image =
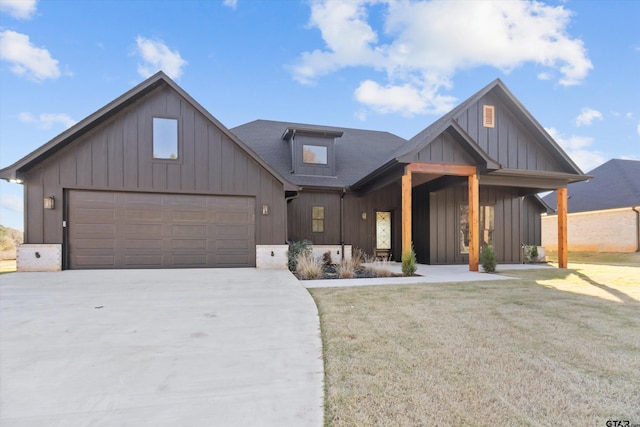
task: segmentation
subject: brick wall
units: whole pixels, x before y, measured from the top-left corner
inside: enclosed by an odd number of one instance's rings
[[[637,214],[630,208],[626,208],[576,213],[568,214],[568,251],[605,252],[636,252],[638,248]],[[549,251],[557,251],[557,215],[550,215],[542,214],[542,245]]]

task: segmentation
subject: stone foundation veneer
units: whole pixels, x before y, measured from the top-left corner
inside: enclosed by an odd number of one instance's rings
[[[61,271],[62,267],[62,244],[23,244],[18,246],[16,256],[17,272],[48,272]]]
[[[256,269],[288,269],[288,245],[256,245]],[[325,252],[330,251],[333,263],[339,263],[342,258],[342,245],[312,245],[312,253],[315,258],[322,259]],[[345,258],[350,260],[352,253],[352,245],[345,245],[344,250]]]

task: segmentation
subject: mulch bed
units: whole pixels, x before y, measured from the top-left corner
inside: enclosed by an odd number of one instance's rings
[[[377,275],[374,269],[362,267],[355,270],[354,274],[353,279],[362,278],[394,277],[404,277],[403,274],[397,273],[390,273],[389,275],[381,276]],[[317,279],[340,279],[338,274],[336,265],[323,265],[323,275]],[[298,275],[298,274],[294,272],[294,275],[300,280],[305,280]]]

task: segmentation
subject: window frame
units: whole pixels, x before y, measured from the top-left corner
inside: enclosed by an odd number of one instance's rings
[[[181,162],[181,149],[180,126],[179,119],[175,117],[152,116],[151,133],[151,140],[152,160],[158,162]],[[156,142],[159,138],[160,135],[156,134],[157,129],[155,124],[161,121],[170,121],[175,123],[175,158],[169,157],[156,157]]]
[[[494,246],[495,226],[495,204],[481,204],[479,212],[479,248],[486,244]],[[469,237],[468,216],[468,204],[460,203],[458,209],[459,216],[458,219],[458,228],[460,236],[458,244],[458,255],[469,255],[468,246]],[[490,224],[490,228],[486,228],[487,215]],[[466,214],[463,216],[463,211],[466,207]],[[466,240],[467,245],[463,244]]]
[[[325,222],[325,207],[321,206],[313,205],[311,211],[312,209],[311,216],[311,233],[324,233],[325,227],[324,228]]]
[[[329,165],[329,149],[326,145],[306,144],[302,144],[302,163],[305,165],[312,165],[316,167],[325,167]],[[305,150],[307,147],[311,148],[320,149],[324,149],[324,162],[315,162],[305,161]],[[314,151],[310,151],[315,155]]]

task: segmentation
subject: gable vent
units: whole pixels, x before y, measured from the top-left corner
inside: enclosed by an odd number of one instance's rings
[[[495,107],[493,106],[487,105],[483,105],[483,126],[489,128],[494,128],[495,126]]]

